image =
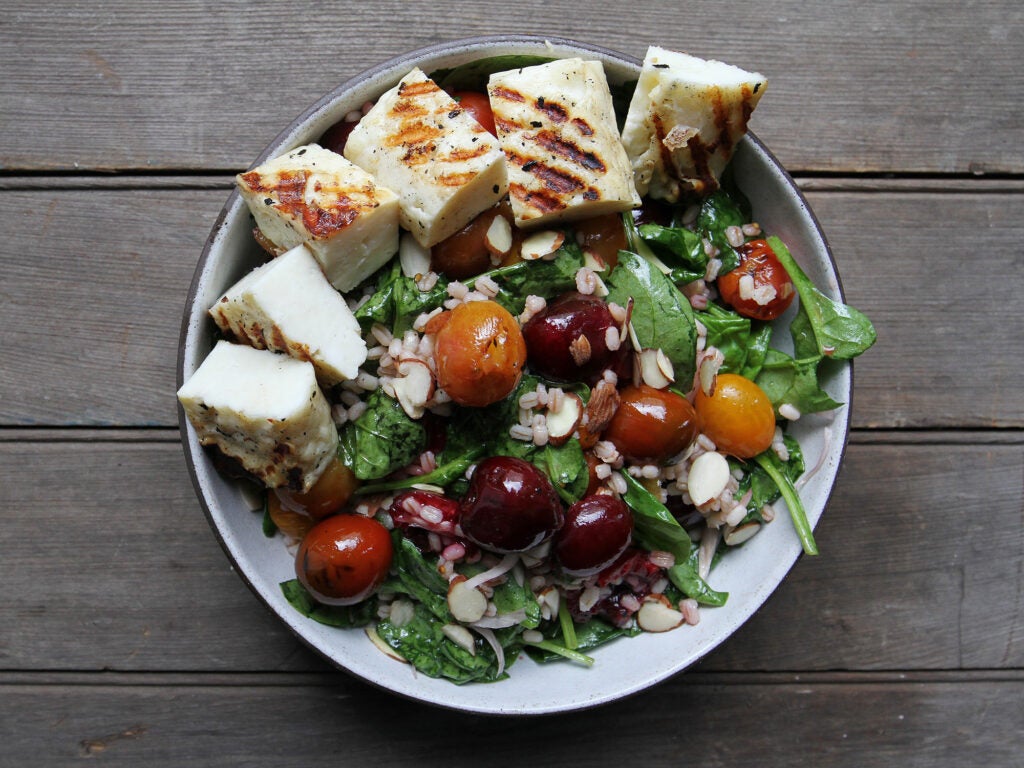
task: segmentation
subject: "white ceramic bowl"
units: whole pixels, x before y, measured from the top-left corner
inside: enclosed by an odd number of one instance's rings
[[[725,640],[763,604],[797,560],[802,549],[782,502],[776,519],[741,549],[725,556],[712,574],[712,586],[731,593],[726,607],[702,609],[699,625],[617,641],[594,651],[596,662],[590,669],[567,663],[538,665],[523,656],[511,668],[511,678],[500,683],[459,686],[415,673],[411,667],[388,658],[373,646],[362,630],[338,630],[305,619],[284,600],[278,584],[294,576],[293,559],[279,538],[266,538],[235,484],[218,474],[179,408],[181,432],[192,481],[213,529],[238,572],[265,604],[302,640],[340,668],[399,695],[455,709],[492,714],[540,714],[586,708],[634,694],[687,668]],[[499,36],[456,41],[414,51],[369,70],[332,91],[274,139],[252,165],[317,138],[332,124],[389,88],[416,65],[428,73],[487,56],[524,53],[561,57],[578,56],[602,61],[611,82],[636,80],[640,61],[609,50],[567,40],[522,36]],[[779,163],[752,134],[739,145],[733,161],[737,181],[752,203],[754,216],[767,232],[781,236],[818,288],[841,299],[841,288],[828,245],[805,199]],[[216,328],[205,312],[224,290],[261,261],[262,255],[253,240],[248,212],[237,192],[232,192],[212,231],[197,268],[184,314],[178,369],[178,386],[194,372],[212,346]],[[801,443],[809,466],[825,451],[822,467],[801,490],[811,524],[816,524],[827,502],[843,456],[848,430],[848,406],[838,410],[831,421],[802,418],[792,431]],[[851,366],[838,367],[822,384],[835,400],[849,404],[851,392]]]

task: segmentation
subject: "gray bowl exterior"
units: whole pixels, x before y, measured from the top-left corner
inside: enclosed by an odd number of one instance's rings
[[[566,663],[538,665],[523,657],[511,669],[511,678],[496,684],[460,686],[429,678],[379,652],[361,630],[340,630],[320,625],[298,614],[283,598],[278,584],[294,576],[292,557],[280,539],[263,536],[259,516],[250,510],[238,486],[216,471],[179,406],[179,422],[188,469],[208,520],[231,562],[255,594],[304,642],[340,668],[372,684],[408,698],[463,711],[493,714],[547,714],[591,707],[637,693],[689,667],[731,635],[763,604],[797,560],[802,550],[782,503],[776,521],[722,561],[713,574],[712,585],[731,594],[726,607],[703,610],[698,626],[618,641],[595,651],[596,664],[590,669]],[[569,40],[526,36],[493,36],[448,42],[408,53],[367,71],[335,89],[298,118],[269,144],[252,167],[293,147],[313,141],[342,117],[391,87],[414,66],[430,72],[490,55],[531,54],[601,60],[612,82],[635,80],[642,62],[617,52]],[[740,144],[733,160],[736,178],[752,204],[755,218],[770,233],[781,236],[809,276],[824,292],[841,299],[841,286],[829,246],[804,197],[778,162],[751,133]],[[225,289],[263,260],[252,238],[249,213],[236,190],[231,194],[211,232],[195,272],[183,318],[177,374],[179,386],[195,371],[213,345],[216,329],[206,312]],[[823,383],[833,398],[848,405],[827,418],[805,417],[793,425],[792,433],[799,439],[810,467],[821,457],[821,466],[801,491],[812,526],[820,518],[836,479],[848,436],[852,365],[835,366]]]

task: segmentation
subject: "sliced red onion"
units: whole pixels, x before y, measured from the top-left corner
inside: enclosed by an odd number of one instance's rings
[[[478,587],[486,583],[503,575],[513,568],[519,559],[518,553],[511,553],[506,555],[498,564],[493,567],[474,576],[466,581],[466,586],[472,588]]]
[[[526,617],[525,610],[522,609],[508,613],[494,616],[485,616],[478,620],[469,624],[473,628],[496,629],[501,629],[517,625],[525,621]]]
[[[494,651],[497,658],[497,672],[496,676],[500,677],[503,673],[505,668],[505,657],[503,649],[492,631],[487,628],[471,625],[474,630],[487,642]]]
[[[823,446],[815,466],[810,470],[804,473],[794,484],[795,489],[800,490],[812,476],[820,470],[824,463],[829,451],[833,435],[831,427],[825,426],[823,430]]]

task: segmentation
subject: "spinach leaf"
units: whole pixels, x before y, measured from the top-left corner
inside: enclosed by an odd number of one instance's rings
[[[818,355],[842,360],[851,359],[861,354],[873,345],[877,337],[874,327],[865,315],[851,306],[832,300],[816,288],[801,269],[783,242],[778,237],[768,237],[768,242],[792,280],[800,298],[800,311],[794,321],[796,328],[791,327],[797,356],[805,356],[812,336]]]
[[[626,479],[627,491],[622,498],[634,513],[634,538],[638,544],[649,550],[661,550],[671,552],[678,562],[686,560],[691,553],[692,543],[688,534],[666,507],[657,499],[636,479],[626,472],[621,474]]]
[[[571,504],[582,498],[589,484],[589,469],[581,446],[578,440],[574,438],[560,446],[546,445],[533,453],[531,462],[547,475],[565,502]]]
[[[449,679],[458,685],[476,681],[489,682],[504,678],[505,674],[497,676],[497,660],[492,650],[484,643],[477,641],[474,655],[456,644],[445,636],[442,629],[443,623],[432,615],[424,606],[416,604],[412,619],[398,626],[385,619],[377,624],[376,631],[380,638],[394,649],[420,672],[432,677]]]
[[[430,77],[441,88],[446,91],[467,90],[485,92],[490,75],[498,72],[538,65],[552,61],[552,57],[526,54],[508,54],[479,59],[451,68],[442,69],[431,73]]]
[[[394,259],[390,267],[385,267],[380,273],[374,293],[353,313],[365,333],[375,323],[379,323],[393,330],[396,336],[411,328],[417,316],[424,312],[428,312],[441,305],[447,297],[447,280],[440,278],[433,288],[427,291],[421,291],[414,280],[402,274],[399,259]]]
[[[755,380],[771,401],[776,410],[783,404],[791,404],[802,413],[809,413],[832,410],[841,405],[820,388],[818,381],[818,369],[820,358],[797,360],[777,350],[767,350],[763,365]]]
[[[517,626],[521,629],[533,629],[539,626],[541,621],[541,609],[532,592],[525,586],[518,583],[515,578],[510,577],[503,583],[494,588],[492,600],[497,610],[498,615],[513,613],[521,610],[526,612],[526,618]]]
[[[746,364],[751,340],[751,321],[731,311],[712,303],[703,311],[695,312],[696,318],[703,324],[707,331],[706,340],[708,346],[714,346],[722,352],[724,361],[720,371],[724,373],[740,373]]]
[[[390,327],[394,316],[393,294],[395,281],[401,277],[401,270],[399,260],[393,259],[390,268],[386,267],[379,271],[375,284],[376,288],[368,300],[355,310],[354,314],[365,334],[375,322]]]
[[[749,489],[753,493],[747,505],[748,514],[744,522],[753,520],[764,522],[761,512],[762,507],[775,502],[782,496],[774,480],[756,463],[746,463],[730,460],[730,467],[734,469],[738,467],[745,473],[739,484],[735,497],[741,498]],[[789,435],[783,435],[783,441],[789,454],[788,460],[782,464],[785,475],[794,483],[803,474],[805,467],[802,451],[796,439]]]
[[[318,603],[297,579],[280,583],[282,592],[289,604],[304,616],[325,625],[342,628],[350,628],[366,626],[376,619],[377,605],[375,596],[354,605],[346,606],[331,606]]]
[[[374,494],[410,488],[417,485],[426,484],[434,485],[446,488],[463,477],[468,467],[484,454],[483,447],[477,447],[444,463],[440,464],[431,472],[416,476],[360,486],[355,492],[360,495]]]
[[[645,224],[638,227],[638,234],[664,262],[672,268],[670,279],[678,285],[684,284],[705,277],[708,261],[700,237],[697,233],[683,227],[665,227],[655,224]]]
[[[763,367],[769,350],[769,346],[772,336],[772,326],[765,322],[752,322],[751,331],[747,345],[747,353],[746,360],[740,373],[744,377],[755,381]]]
[[[397,579],[390,579],[384,586],[391,591],[408,595],[424,607],[439,620],[447,624],[453,621],[447,602],[447,582],[411,541],[402,537],[398,532],[392,535],[394,550],[393,566],[397,572]]]
[[[769,449],[755,457],[753,461],[763,470],[777,487],[788,508],[804,552],[809,555],[817,555],[818,551],[811,527],[801,500],[787,466],[770,447]]]
[[[724,232],[727,228],[733,226],[741,226],[748,221],[748,216],[739,202],[722,188],[706,198],[703,202],[696,223],[698,234],[712,243],[719,249],[718,259],[723,263],[718,274],[725,274],[739,266],[739,255],[731,245]]]
[[[409,418],[398,402],[378,389],[367,398],[367,409],[356,421],[347,423],[341,430],[339,452],[344,463],[349,466],[360,480],[375,480],[407,465],[424,450],[426,443],[426,432],[422,423]]]
[[[620,251],[617,266],[606,278],[609,293],[607,300],[626,307],[631,297],[634,303],[631,321],[641,346],[645,348],[660,348],[672,362],[677,381],[691,381],[695,371],[696,335],[693,312],[689,302],[669,278],[643,258],[629,251]]]
[[[671,582],[677,586],[686,596],[697,600],[700,604],[719,607],[726,604],[729,593],[713,590],[698,573],[695,550],[692,556],[684,562],[680,562],[668,569],[667,574]]]
[[[571,290],[576,290],[576,273],[583,264],[582,251],[573,238],[567,237],[566,241],[556,253],[555,258],[524,261],[485,272],[481,276],[488,276],[499,285],[499,291],[494,300],[516,316],[522,312],[528,295],[534,295],[549,299]],[[472,287],[478,277],[466,282]]]
[[[602,619],[594,618],[583,624],[575,624],[576,648],[571,651],[555,641],[561,637],[561,631],[557,623],[549,623],[543,630],[546,641],[542,643],[525,645],[525,653],[538,663],[545,663],[570,658],[587,663],[574,657],[582,655],[578,652],[591,650],[620,637],[637,635],[642,631],[635,627],[619,628],[612,625]]]

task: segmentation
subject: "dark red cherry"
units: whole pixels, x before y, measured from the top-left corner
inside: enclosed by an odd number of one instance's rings
[[[598,297],[573,292],[561,296],[528,321],[522,329],[527,348],[528,362],[534,371],[546,377],[558,380],[596,382],[607,368],[613,367],[626,352],[623,346],[614,351],[607,346],[608,328],[614,328],[618,333],[618,326],[611,314],[605,301]]]
[[[554,551],[564,570],[571,575],[585,577],[599,572],[613,563],[629,546],[633,528],[632,513],[624,502],[612,495],[600,494],[586,497],[572,505],[566,513],[565,522],[555,538]]]
[[[530,463],[513,457],[496,456],[485,459],[477,465],[470,479],[469,488],[462,502],[462,529],[466,537],[485,549],[502,553],[526,551],[550,539],[562,524],[564,514],[558,495],[547,476]]]

